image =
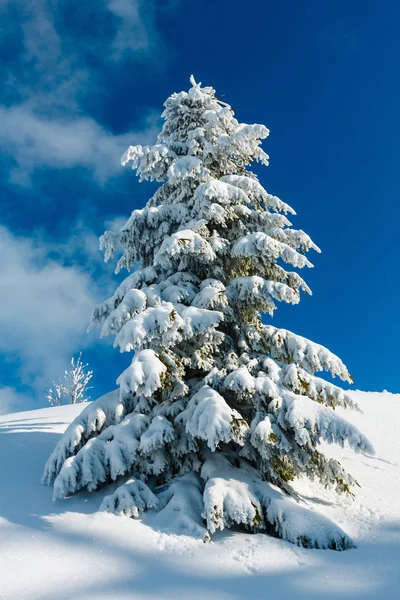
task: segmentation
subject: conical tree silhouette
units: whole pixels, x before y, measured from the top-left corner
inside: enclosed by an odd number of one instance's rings
[[[314,374],[324,369],[345,381],[352,381],[342,361],[320,345],[261,321],[261,313],[273,314],[277,301],[298,304],[301,291],[311,293],[303,279],[289,268],[311,267],[305,252],[318,249],[305,232],[293,229],[286,215],[295,211],[278,198],[266,192],[249,168],[256,160],[267,166],[269,159],[259,145],[269,132],[263,125],[239,124],[230,106],[220,101],[211,87],[202,87],[192,79],[190,91],[172,95],[165,103],[164,123],[155,146],[131,146],[122,158],[123,165],[130,162],[141,180],[156,180],[162,184],[143,210],[135,210],[118,235],[107,231],[100,240],[107,260],[114,255],[118,240],[124,250],[116,271],[141,264],[93,314],[92,324],[102,326],[102,335],[114,335],[121,352],[135,351],[132,363],[118,378],[119,395],[93,403],[71,424],[48,461],[43,481],[54,486],[55,499],[86,489],[92,490],[124,476],[113,495],[106,497],[101,508],[137,517],[141,510],[154,507],[171,512],[178,526],[202,536],[235,524],[276,534],[299,545],[343,549],[352,545],[345,533],[322,516],[294,500],[290,482],[301,473],[347,493],[355,481],[336,461],[325,457],[317,445],[322,441],[349,445],[356,450],[373,451],[363,435],[334,411],[336,406],[356,408],[351,395]]]

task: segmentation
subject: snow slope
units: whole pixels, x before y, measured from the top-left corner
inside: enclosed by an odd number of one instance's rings
[[[81,410],[82,406],[66,406],[0,416],[0,598],[28,598],[32,600],[104,599],[117,600],[189,599],[231,600],[240,598],[259,599],[277,597],[281,599],[400,599],[400,444],[398,434],[400,427],[400,395],[354,392],[365,414],[347,413],[347,417],[369,437],[376,449],[376,457],[369,457],[333,447],[328,449],[361,483],[355,501],[337,496],[307,482],[300,481],[296,489],[310,502],[310,506],[335,520],[357,543],[357,549],[340,552],[302,549],[262,534],[253,535],[239,532],[225,532],[215,535],[211,544],[174,534],[171,523],[160,523],[156,515],[147,514],[141,522],[96,511],[108,489],[92,494],[86,493],[55,503],[51,500],[52,490],[39,484],[45,461],[67,425]]]

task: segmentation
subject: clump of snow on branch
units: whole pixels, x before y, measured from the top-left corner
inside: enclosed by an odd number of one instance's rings
[[[205,509],[203,515],[210,533],[237,525],[242,525],[255,530],[264,529],[267,524],[270,531],[288,541],[307,548],[327,548],[342,550],[355,546],[350,538],[337,526],[320,514],[308,510],[305,506],[282,493],[280,489],[261,479],[256,470],[244,462],[234,468],[227,458],[221,455],[211,456],[205,462],[202,468],[201,475],[206,482],[205,489]]]
[[[111,512],[117,514],[123,514],[129,517],[138,518],[140,513],[145,510],[158,507],[159,503],[158,499],[144,482],[139,479],[129,478],[124,484],[120,485],[114,493],[105,497],[100,507],[100,511]]]

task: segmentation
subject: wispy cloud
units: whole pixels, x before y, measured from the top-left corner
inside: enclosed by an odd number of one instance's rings
[[[152,3],[147,3],[147,11],[145,12],[145,4],[136,0],[108,0],[106,3],[109,12],[118,19],[117,32],[111,44],[114,59],[119,59],[125,54],[130,52],[145,51],[151,51],[156,43],[158,42],[153,24],[153,16]]]
[[[91,311],[104,292],[90,273],[71,261],[67,265],[55,252],[54,244],[45,242],[38,237],[27,238],[16,236],[4,227],[0,225],[0,329],[2,333],[0,337],[0,353],[7,357],[18,357],[20,382],[38,394],[43,394],[46,386],[63,371],[72,355],[92,341],[86,333]],[[17,392],[7,387],[9,383],[2,378],[3,391],[1,395],[3,408],[7,400],[7,409],[17,398]],[[77,248],[79,244],[75,238],[70,246]],[[84,239],[92,237],[85,232]]]
[[[24,394],[21,394],[11,387],[7,386],[0,386],[0,415],[5,414],[23,409],[26,403],[26,398]]]
[[[108,91],[103,82],[107,76],[124,77],[133,71],[136,61],[150,60],[157,66],[165,60],[163,45],[154,25],[157,7],[161,5],[157,0],[71,0],[64,2],[57,0],[0,0],[0,17],[4,36],[0,44],[0,146],[2,169],[9,186],[18,186],[18,197],[32,203],[42,196],[36,185],[49,185],[48,170],[66,171],[75,168],[74,176],[82,178],[73,185],[102,185],[122,171],[118,159],[129,144],[153,142],[158,126],[151,107],[141,120],[132,120],[128,131],[114,130],[105,117]],[[97,337],[87,336],[86,331],[92,308],[109,293],[110,272],[102,269],[97,237],[84,220],[55,243],[46,233],[46,228],[61,231],[60,223],[38,222],[34,225],[44,227],[39,231],[29,223],[29,238],[19,235],[0,224],[0,358],[9,368],[0,380],[0,412],[19,409],[23,406],[43,405],[45,388],[68,366],[71,355],[92,344]],[[65,210],[62,183],[59,190],[51,188],[52,201],[57,202],[62,222]],[[20,219],[10,219],[26,230],[22,209]],[[116,226],[123,220],[118,218],[109,225]],[[86,204],[79,209],[84,214]]]
[[[88,117],[75,118],[68,116],[50,119],[37,115],[27,104],[6,108],[0,106],[0,144],[10,157],[10,179],[15,183],[21,185],[29,185],[32,173],[37,169],[50,168],[64,169],[82,167],[90,171],[99,184],[103,184],[111,177],[121,170],[119,159],[123,152],[132,141],[144,144],[155,139],[156,133],[156,126],[149,119],[142,130],[119,135],[113,134]]]
[[[144,2],[137,0],[107,0],[101,3],[90,0],[84,3],[73,0],[67,4],[51,0],[38,0],[28,3],[23,0],[0,1],[0,17],[4,23],[18,23],[14,37],[19,43],[19,52],[8,58],[10,66],[6,76],[3,96],[4,102],[0,107],[0,145],[12,183],[20,185],[28,185],[32,174],[36,169],[49,168],[66,169],[77,167],[88,169],[100,185],[119,170],[119,157],[132,140],[145,144],[155,132],[152,115],[135,131],[119,134],[114,133],[85,113],[84,101],[88,94],[94,94],[98,86],[98,73],[112,62],[117,63],[151,56],[161,44],[154,27],[154,1]]]

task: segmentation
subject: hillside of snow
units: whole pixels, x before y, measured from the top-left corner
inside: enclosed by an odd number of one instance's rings
[[[377,451],[375,456],[356,455],[351,451],[330,447],[326,452],[341,461],[360,483],[355,500],[338,496],[306,481],[297,482],[297,489],[313,510],[318,510],[339,524],[356,541],[357,549],[341,552],[302,549],[264,534],[255,535],[239,532],[223,532],[214,536],[210,544],[174,533],[173,522],[160,522],[155,514],[146,514],[142,521],[96,512],[108,488],[95,493],[81,493],[74,497],[52,503],[52,489],[39,485],[45,462],[65,428],[82,409],[82,405],[58,407],[0,416],[0,598],[28,598],[32,600],[107,599],[114,600],[193,599],[230,600],[242,598],[260,599],[276,597],[280,599],[398,599],[400,595],[400,394],[354,392],[364,414],[347,412],[346,417],[368,436]]]

